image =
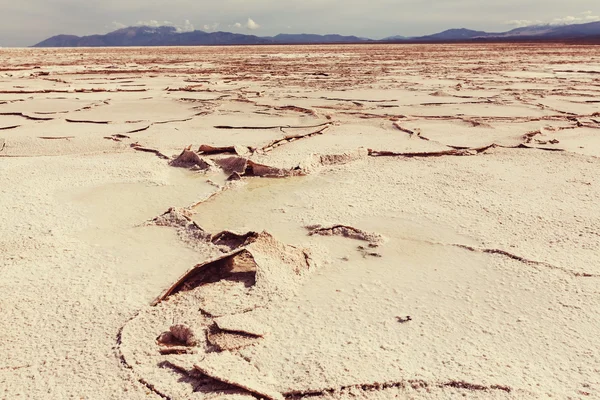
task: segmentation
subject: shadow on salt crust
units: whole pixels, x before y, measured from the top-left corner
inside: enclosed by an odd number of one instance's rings
[[[156,305],[173,295],[183,291],[188,291],[207,283],[223,280],[237,280],[245,283],[247,287],[254,286],[260,277],[265,278],[268,284],[277,283],[277,279],[284,277],[286,272],[300,275],[311,268],[310,256],[307,251],[284,245],[278,242],[268,233],[240,235],[229,232],[223,232],[214,236],[210,241],[214,244],[222,244],[233,239],[243,240],[239,247],[224,255],[198,265],[189,270],[159,296],[152,304]],[[282,271],[281,264],[288,267],[286,271]],[[269,271],[261,270],[262,266],[268,267]]]

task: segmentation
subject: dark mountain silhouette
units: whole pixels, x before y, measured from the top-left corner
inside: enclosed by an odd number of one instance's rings
[[[52,37],[34,46],[35,47],[95,47],[104,46],[108,47],[115,46],[177,46],[200,45],[255,44],[267,44],[273,41],[252,35],[247,35],[224,32],[217,32],[209,33],[201,31],[179,32],[173,27],[152,27],[142,26],[125,28],[103,35],[94,35],[81,37],[66,35],[60,35]]]
[[[450,41],[480,41],[513,40],[527,39],[530,40],[559,40],[582,39],[600,39],[600,22],[590,22],[592,23],[568,25],[539,25],[516,28],[507,32],[497,33],[491,33],[466,29],[451,29],[436,34],[418,37],[404,38],[405,41],[443,42]],[[391,41],[398,41],[396,38]]]
[[[466,40],[475,38],[486,37],[493,34],[481,31],[476,31],[463,28],[461,29],[450,29],[436,34],[424,36],[416,38],[416,39],[428,41],[445,41]]]
[[[507,32],[497,33],[491,33],[466,29],[451,29],[435,34],[417,37],[392,36],[378,41],[355,36],[302,34],[282,34],[272,37],[264,37],[226,32],[206,32],[202,31],[182,32],[173,27],[152,27],[144,26],[123,28],[104,35],[93,35],[80,37],[72,35],[61,35],[55,36],[38,43],[33,47],[86,47],[149,46],[188,46],[211,45],[243,45],[276,44],[360,43],[369,42],[446,42],[469,41],[526,40],[600,40],[600,22],[592,22],[584,24],[564,25],[540,25],[517,28]]]
[[[537,28],[540,35],[549,38],[562,38],[571,39],[591,37],[600,37],[600,21],[598,22],[594,22],[582,24],[555,26],[547,26],[529,27],[532,28]]]
[[[225,32],[206,32],[197,30],[190,32],[179,32],[173,27],[152,27],[142,26],[125,28],[103,35],[94,35],[81,37],[70,35],[61,35],[55,36],[38,43],[33,47],[68,47],[131,46],[182,46],[205,45],[236,45],[269,44],[328,43],[356,43],[368,40],[352,36],[330,35],[296,34],[281,34],[274,37],[263,37]]]

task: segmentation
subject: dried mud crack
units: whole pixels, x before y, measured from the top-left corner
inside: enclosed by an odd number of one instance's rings
[[[433,383],[421,380],[404,380],[406,381],[366,384],[360,384],[335,388],[326,389],[321,391],[297,392],[292,392],[284,393],[285,398],[289,400],[299,400],[304,398],[321,397],[343,392],[348,392],[353,389],[357,389],[367,393],[377,391],[383,391],[391,389],[404,389],[411,388],[417,390],[425,390],[428,388],[436,387],[441,388],[450,387],[467,391],[482,392],[502,391],[508,393],[512,393],[514,389],[505,385],[492,385],[488,386],[479,384],[462,381],[453,381],[438,383]]]
[[[285,144],[291,143],[297,140],[309,138],[314,136],[323,134],[327,130],[330,128],[331,124],[325,124],[322,128],[316,131],[308,133],[302,134],[291,135],[287,135],[283,138],[275,140],[264,146],[262,150],[266,152],[272,151],[273,149]]]
[[[600,277],[600,274],[593,274],[582,272],[576,272],[563,267],[557,266],[546,262],[542,262],[528,259],[500,249],[480,248],[459,244],[452,244],[452,246],[467,250],[473,252],[498,255],[504,256],[514,260],[518,261],[527,265],[546,268],[557,270],[559,270],[575,277],[581,277],[585,278]]]
[[[298,125],[281,125],[259,126],[238,126],[220,125],[214,126],[215,129],[232,130],[258,130],[281,129],[302,129],[315,128],[328,126],[332,124],[329,122],[319,124],[302,126]]]
[[[122,352],[121,348],[122,344],[122,334],[123,330],[126,325],[123,325],[119,330],[116,337],[115,355],[123,367],[127,370],[131,371],[137,381],[143,385],[149,390],[161,398],[165,400],[173,400],[172,398],[164,394],[156,388],[153,384],[149,382],[141,376],[136,372],[134,367],[127,362],[126,358]],[[139,315],[139,311],[137,314],[131,317],[129,321],[133,320]]]

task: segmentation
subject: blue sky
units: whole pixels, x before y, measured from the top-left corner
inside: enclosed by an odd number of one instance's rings
[[[266,36],[281,33],[336,33],[375,38],[397,35],[413,36],[433,33],[450,28],[466,28],[490,31],[504,31],[523,25],[545,23],[580,23],[600,20],[600,5],[597,0],[573,0],[560,2],[545,0],[305,0],[301,1],[283,0],[118,0],[28,0],[22,1],[0,0],[0,46],[28,46],[60,33],[82,35],[108,32],[124,26],[140,24],[176,26],[182,30],[198,29],[207,31],[222,30]]]

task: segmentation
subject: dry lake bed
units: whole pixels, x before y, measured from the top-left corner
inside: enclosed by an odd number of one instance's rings
[[[600,47],[552,44],[414,45],[78,49],[0,49],[0,398],[11,399],[395,399],[475,399],[600,398]]]

